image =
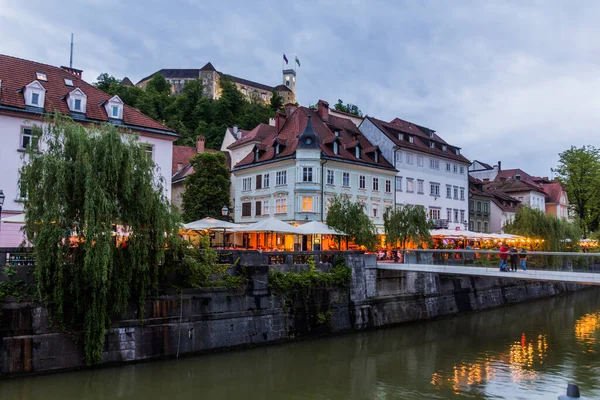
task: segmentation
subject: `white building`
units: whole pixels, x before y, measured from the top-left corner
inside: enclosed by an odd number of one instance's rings
[[[471,162],[460,153],[460,148],[447,143],[432,130],[397,118],[388,123],[371,117],[366,117],[359,127],[360,131],[372,143],[380,148],[383,156],[389,160],[395,160],[395,166],[398,171],[395,181],[395,204],[410,204],[424,206],[431,220],[435,221],[437,227],[466,230],[468,226],[468,168]]]
[[[147,143],[147,150],[159,168],[165,181],[165,195],[170,199],[171,181],[172,143],[179,138],[175,132],[141,113],[137,110],[124,104],[118,96],[111,96],[82,80],[80,70],[64,67],[59,68],[48,65],[4,55],[0,55],[0,130],[2,137],[2,145],[0,149],[0,188],[6,197],[2,212],[2,217],[17,215],[23,212],[22,199],[19,188],[19,173],[25,148],[32,144],[32,127],[37,126],[44,126],[44,120],[48,115],[57,111],[70,116],[76,121],[84,124],[99,123],[111,123],[139,135],[142,142]],[[0,227],[0,247],[17,247],[24,237],[20,231],[21,225],[3,223]]]
[[[251,153],[233,167],[235,195],[235,223],[251,223],[272,215],[285,221],[305,222],[315,220],[326,221],[328,199],[336,195],[346,195],[353,201],[359,201],[364,204],[365,210],[377,226],[382,230],[384,210],[394,204],[393,186],[396,170],[382,155],[378,147],[372,145],[351,120],[330,115],[327,102],[319,101],[316,112],[304,107],[289,109],[287,114],[277,113],[273,134],[254,146]]]

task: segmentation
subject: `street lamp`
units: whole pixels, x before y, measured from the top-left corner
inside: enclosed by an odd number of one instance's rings
[[[0,219],[1,221],[1,216],[3,204],[4,204],[5,196],[2,189],[1,191],[0,189]],[[1,222],[0,224],[0,231],[1,229]]]
[[[222,216],[224,217],[224,221],[228,219],[229,209],[226,205],[224,205],[221,210]],[[224,228],[223,237],[223,248],[225,248],[226,242],[226,228]]]

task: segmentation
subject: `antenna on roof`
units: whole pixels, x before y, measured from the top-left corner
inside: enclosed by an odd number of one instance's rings
[[[71,69],[73,66],[73,38],[74,36],[72,32],[71,36],[70,53],[70,63],[69,65]]]

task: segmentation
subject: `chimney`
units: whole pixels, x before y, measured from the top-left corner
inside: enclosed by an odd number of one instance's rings
[[[61,66],[61,70],[62,69],[77,77],[81,79],[82,77],[82,70],[76,69],[71,67]]]
[[[284,113],[278,112],[277,111],[275,118],[275,130],[277,134],[282,128],[285,123],[286,119],[286,115]]]
[[[498,171],[501,171],[501,161],[498,161]]]
[[[275,118],[269,118],[269,126],[273,126],[274,128],[275,124]]]
[[[181,163],[177,163],[177,171],[181,171],[183,167],[183,164]]]
[[[295,104],[289,103],[284,106],[285,113],[288,117],[291,116],[292,113],[296,111],[298,107]]]
[[[197,153],[203,153],[205,150],[205,138],[204,136],[200,136],[198,137],[197,138],[196,145],[196,149]]]
[[[326,101],[322,100],[319,100],[317,109],[319,117],[324,121],[328,121],[329,113],[329,105]]]
[[[238,133],[238,128],[237,124],[234,124],[233,127],[233,135],[236,139],[240,139],[240,135]]]

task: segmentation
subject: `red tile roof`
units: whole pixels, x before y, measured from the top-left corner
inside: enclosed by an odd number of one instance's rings
[[[360,159],[356,159],[354,151],[347,150],[349,144],[360,144],[361,149],[367,149],[373,146],[350,119],[333,116],[329,114],[327,121],[323,121],[316,112],[305,107],[298,107],[286,120],[279,132],[272,136],[268,137],[261,142],[264,146],[264,152],[260,152],[259,160],[255,162],[253,151],[235,166],[235,168],[250,166],[257,163],[261,163],[294,156],[298,142],[298,138],[302,133],[307,123],[308,113],[312,113],[312,127],[315,133],[319,138],[319,144],[322,152],[327,158],[353,162],[379,168],[395,169],[382,155],[376,163],[374,153],[367,154],[363,151]],[[333,131],[339,131],[339,139],[342,144],[339,148],[339,154],[333,153],[333,142],[336,137]],[[281,139],[285,140],[286,145],[281,150],[279,154],[275,156],[275,145],[277,140],[282,143]]]
[[[468,159],[461,154],[456,154],[457,147],[449,145],[430,129],[396,118],[390,122],[386,122],[372,117],[365,117],[369,120],[390,139],[393,143],[402,148],[415,150],[466,163],[471,163]],[[414,136],[414,142],[410,144],[409,140],[399,140],[400,133]],[[433,149],[429,146],[431,141],[435,141],[435,146]],[[448,150],[444,151],[442,148],[442,145],[446,145]],[[433,138],[429,137],[429,132],[433,133]]]
[[[507,180],[512,179],[516,179],[516,175],[520,175],[520,180],[525,181],[534,185],[538,185],[536,181],[532,176],[520,169],[507,169],[499,171],[495,180],[500,180],[501,177]]]
[[[564,190],[563,186],[558,182],[553,182],[551,183],[542,184],[542,190],[546,193],[547,197],[547,203],[560,204],[561,195]]]
[[[113,97],[61,68],[49,65],[0,54],[0,77],[2,84],[0,94],[0,107],[10,107],[26,111],[24,99],[23,88],[35,80],[37,72],[46,74],[47,81],[38,80],[46,90],[44,109],[45,113],[53,113],[57,111],[69,116],[70,112],[66,99],[68,94],[78,87],[87,95],[86,120],[83,122],[109,122],[108,116],[104,107],[105,102]],[[130,106],[124,105],[123,112],[123,124],[128,128],[142,130],[150,130],[156,133],[177,137],[175,132]],[[73,87],[65,85],[64,79],[69,79],[73,81]]]
[[[530,181],[526,179],[516,180],[518,179],[507,179],[503,181],[497,178],[492,182],[486,184],[485,188],[488,190],[494,190],[509,193],[521,192],[536,191],[545,194],[541,186],[536,183]]]
[[[234,149],[246,144],[256,141],[256,142],[260,142],[270,136],[274,134],[275,128],[267,124],[262,123],[250,131],[244,130],[240,130],[242,134],[241,138],[237,140],[233,143],[226,148],[228,149]]]
[[[197,154],[197,150],[195,147],[183,146],[175,146],[174,144],[172,155],[172,180],[179,179],[188,175],[194,172],[191,166],[190,159]],[[205,149],[205,152],[211,153],[215,153],[219,152],[218,150],[210,149]],[[178,164],[181,164],[182,166],[181,170],[179,170]]]

